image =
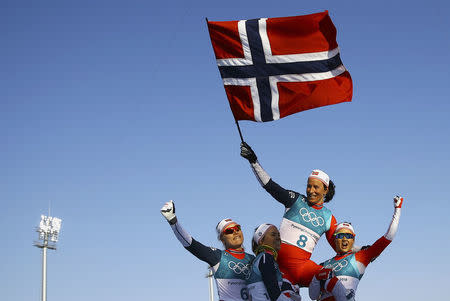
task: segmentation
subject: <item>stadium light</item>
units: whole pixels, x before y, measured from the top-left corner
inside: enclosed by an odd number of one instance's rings
[[[36,231],[39,233],[39,241],[34,241],[34,246],[43,249],[42,270],[42,290],[41,301],[46,301],[47,289],[47,249],[56,250],[56,243],[58,240],[61,227],[62,220],[58,218],[54,217],[47,216],[41,215],[41,220],[38,227]]]

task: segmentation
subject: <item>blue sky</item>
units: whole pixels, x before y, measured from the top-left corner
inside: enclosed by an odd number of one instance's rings
[[[244,137],[256,152],[262,165],[275,180],[284,187],[304,193],[307,174],[314,168],[325,169],[337,186],[335,199],[328,205],[338,220],[351,220],[358,234],[357,244],[370,244],[385,233],[392,214],[392,196],[402,193],[405,199],[399,230],[394,241],[376,261],[368,267],[357,292],[359,300],[418,300],[442,298],[442,289],[449,280],[447,214],[450,208],[448,192],[450,109],[448,62],[450,58],[448,3],[444,1],[414,3],[407,1],[220,1],[154,1],[1,1],[0,6],[0,66],[0,183],[1,225],[4,230],[0,282],[0,299],[9,301],[40,300],[41,253],[31,245],[38,235],[33,230],[51,203],[51,214],[63,219],[59,249],[48,253],[48,300],[207,300],[206,265],[183,249],[158,210],[170,198],[175,201],[180,223],[197,239],[207,245],[221,247],[215,238],[214,227],[223,217],[232,217],[243,225],[247,250],[253,228],[263,222],[279,224],[284,209],[259,186],[246,161],[239,156],[239,139],[216,65],[204,18],[217,21],[298,15],[328,10],[337,28],[342,60],[353,77],[354,93],[352,102],[306,111],[271,123],[240,122]],[[313,259],[321,262],[334,254],[323,238],[314,251]]]

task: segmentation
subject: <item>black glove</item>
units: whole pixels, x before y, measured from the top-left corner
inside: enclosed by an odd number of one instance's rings
[[[370,247],[372,246],[370,245],[364,245],[366,246],[362,246],[360,250],[364,250],[369,248]]]
[[[251,163],[255,163],[257,161],[257,157],[253,150],[252,149],[246,142],[242,142],[240,147],[241,149],[240,155]]]
[[[295,290],[291,283],[286,279],[282,279],[282,283],[280,289],[282,291],[295,291]]]

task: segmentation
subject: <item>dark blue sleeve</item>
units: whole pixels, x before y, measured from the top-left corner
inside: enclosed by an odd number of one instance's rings
[[[268,183],[262,187],[268,192],[278,201],[283,204],[286,208],[290,208],[293,205],[300,195],[298,192],[293,191],[284,189],[284,188],[279,185],[271,179],[270,179]]]
[[[261,273],[262,279],[268,293],[269,297],[271,301],[276,301],[280,295],[281,291],[278,282],[277,275],[277,271],[275,265],[275,260],[271,254],[265,253],[260,260],[258,267]]]
[[[185,248],[195,256],[199,259],[205,262],[206,262],[211,266],[213,266],[220,262],[222,254],[222,251],[218,249],[210,247],[208,247],[204,245],[192,238],[192,244]]]

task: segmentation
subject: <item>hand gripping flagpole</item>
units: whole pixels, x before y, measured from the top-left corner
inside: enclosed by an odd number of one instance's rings
[[[244,142],[243,136],[237,119],[235,117],[233,113],[233,117],[235,121],[235,123],[237,127],[240,138],[242,143]],[[207,25],[208,31],[209,33],[208,19],[206,16],[205,18]],[[231,108],[231,104],[229,102],[230,110],[233,112]]]

